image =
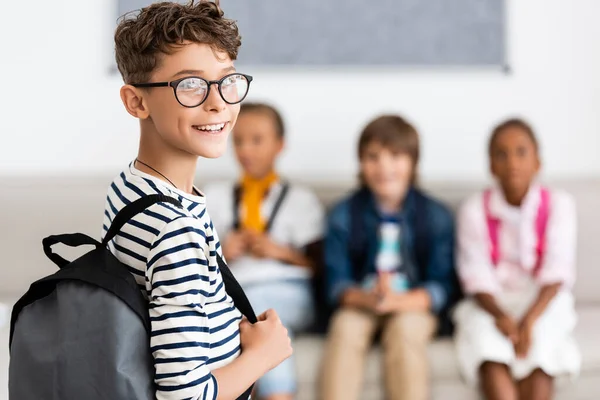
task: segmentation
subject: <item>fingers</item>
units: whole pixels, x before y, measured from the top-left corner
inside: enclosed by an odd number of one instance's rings
[[[514,345],[515,343],[515,353],[518,358],[524,358],[527,351],[529,337],[528,339],[528,333],[523,329],[518,329],[515,334]]]
[[[280,320],[277,313],[274,309],[268,309],[264,314],[266,315],[266,319],[275,321],[280,322]]]
[[[523,359],[523,342],[520,340],[519,340],[515,347],[515,351],[517,358],[521,359],[522,357]]]
[[[520,348],[520,346],[518,342],[514,343],[513,342],[513,346],[515,354],[516,357],[519,358]]]
[[[262,241],[251,246],[250,248],[253,255],[260,258],[263,258],[267,256],[267,248],[266,246]]]
[[[263,236],[263,235],[257,233],[257,232],[250,230],[244,230],[242,233],[244,239],[247,243],[251,245],[260,240]]]
[[[257,321],[265,321],[267,318],[267,313],[266,311],[261,314],[257,316]]]
[[[274,309],[269,309],[266,311],[258,317],[259,322],[262,321],[267,321],[276,325],[281,325],[282,323],[277,313]]]
[[[521,333],[518,327],[516,326],[512,326],[511,329],[510,335],[512,338],[513,343],[517,343],[521,341]]]
[[[279,322],[280,321],[278,315],[274,309],[268,309],[257,317],[257,321],[262,321],[271,320]]]
[[[517,352],[517,356],[520,358],[525,358],[529,349],[529,344],[530,346],[529,340],[530,340],[528,332],[524,329],[521,333],[519,340],[519,347]]]
[[[247,318],[246,317],[242,317],[242,321],[241,319],[239,326],[240,332],[242,335],[247,329],[251,327],[251,325]]]

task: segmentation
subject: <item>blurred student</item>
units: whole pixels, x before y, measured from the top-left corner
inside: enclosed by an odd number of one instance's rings
[[[274,307],[290,334],[307,329],[312,324],[314,317],[312,279],[316,256],[322,239],[324,212],[321,205],[313,193],[280,177],[276,169],[276,162],[284,146],[284,123],[277,109],[265,104],[244,103],[241,108],[237,123],[233,132],[234,148],[243,174],[237,182],[208,185],[205,192],[210,200],[209,209],[215,225],[224,238],[223,252],[234,274],[244,289],[257,313]],[[292,399],[296,391],[296,382],[294,361],[292,357],[265,375],[258,383],[258,394],[261,399],[272,400]]]
[[[573,336],[576,319],[573,297],[570,290],[575,279],[576,227],[576,213],[574,201],[567,193],[550,189],[538,183],[537,176],[541,166],[537,139],[531,127],[525,121],[514,119],[503,123],[494,129],[489,144],[489,152],[491,171],[497,183],[491,188],[469,198],[461,208],[458,219],[458,270],[463,289],[470,297],[459,305],[455,313],[456,331],[456,343],[462,372],[469,383],[480,386],[487,399],[552,399],[554,378],[563,374],[577,374],[580,367],[580,357]]]
[[[415,181],[419,156],[419,139],[416,129],[399,116],[385,115],[370,122],[363,131],[358,144],[360,167],[361,188],[335,206],[329,216],[324,250],[326,286],[331,305],[337,309],[332,319],[325,352],[320,398],[328,400],[351,400],[360,398],[365,359],[376,334],[381,331],[386,398],[392,400],[426,400],[429,396],[429,363],[426,349],[440,325],[444,325],[444,316],[457,293],[458,285],[453,264],[454,226],[451,214],[447,208],[415,187]]]

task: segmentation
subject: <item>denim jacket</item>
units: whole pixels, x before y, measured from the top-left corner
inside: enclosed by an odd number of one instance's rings
[[[403,207],[398,216],[401,222],[402,235],[404,246],[403,256],[407,260],[405,265],[411,278],[411,288],[424,288],[430,295],[432,312],[437,313],[443,311],[458,294],[459,287],[454,266],[454,223],[452,213],[439,202],[425,195],[423,198],[430,239],[426,266],[417,266],[414,242],[414,223],[416,195],[412,188],[407,195]],[[324,248],[325,274],[325,285],[330,306],[336,306],[342,293],[349,287],[360,285],[355,276],[349,250],[351,223],[350,212],[352,195],[339,202],[332,210],[328,217]],[[367,263],[364,274],[375,273],[375,259],[378,247],[378,231],[380,216],[373,196],[371,193],[365,209],[364,221],[365,225]]]

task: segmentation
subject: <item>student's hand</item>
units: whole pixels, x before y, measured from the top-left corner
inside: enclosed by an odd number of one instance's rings
[[[376,307],[380,300],[379,296],[376,295],[374,291],[369,291],[356,287],[351,287],[346,290],[342,296],[341,303],[343,306],[356,308],[361,309],[365,311],[376,312]]]
[[[428,312],[431,308],[431,300],[428,292],[421,288],[417,288],[404,292],[395,292],[390,289],[384,297],[380,299],[376,310],[381,315],[400,312]]]
[[[386,297],[388,295],[393,293],[391,282],[392,278],[391,274],[387,273],[380,273],[377,278],[376,283],[374,288],[375,294],[382,298]]]
[[[398,298],[397,294],[393,292],[391,285],[391,274],[385,273],[380,273],[377,278],[375,285],[373,289],[373,293],[376,297],[376,303],[373,310],[376,313],[380,315],[385,315],[396,311]]]
[[[291,356],[293,351],[287,329],[283,325],[277,314],[274,310],[270,309],[258,317],[258,322],[252,325],[244,318],[240,324],[241,347],[244,352],[255,354],[257,362],[262,362],[267,371],[272,369]]]
[[[496,319],[495,323],[498,328],[506,337],[510,339],[512,343],[516,346],[519,341],[519,328],[517,324],[514,319],[507,315],[501,315]]]
[[[534,323],[527,318],[525,318],[521,323],[519,327],[519,338],[517,343],[515,346],[515,352],[518,358],[526,358],[531,346],[531,340]]]
[[[223,243],[223,253],[227,262],[232,261],[238,258],[248,251],[248,242],[247,233],[238,231],[233,231],[226,237]]]
[[[380,315],[385,315],[400,311],[401,311],[403,299],[403,294],[396,293],[392,292],[389,292],[382,297],[379,297],[378,301],[375,307],[375,312]]]
[[[254,234],[250,236],[250,242],[249,244],[251,253],[256,257],[261,258],[278,259],[276,260],[282,259],[286,249],[276,243],[266,234]]]

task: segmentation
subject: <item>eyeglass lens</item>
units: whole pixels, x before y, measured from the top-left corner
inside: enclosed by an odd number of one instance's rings
[[[198,78],[191,77],[183,80],[176,86],[176,96],[181,104],[188,107],[193,107],[199,105],[206,99],[208,92],[208,85],[205,80]],[[220,84],[219,91],[224,101],[231,104],[236,104],[243,100],[248,91],[249,83],[245,76],[240,74],[233,74],[226,77]],[[218,89],[213,87],[213,90]]]

